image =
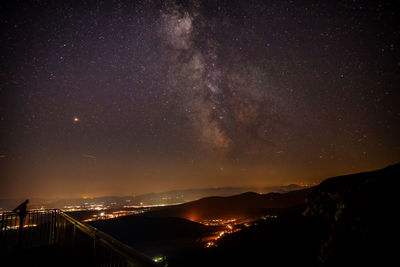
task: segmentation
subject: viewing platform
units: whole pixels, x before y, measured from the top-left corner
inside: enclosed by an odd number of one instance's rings
[[[48,210],[28,211],[23,214],[20,212],[6,212],[0,215],[0,251],[1,261],[0,265],[5,266],[106,266],[112,267],[117,266],[129,267],[144,266],[161,266],[139,252],[97,229],[89,225],[76,220],[62,211],[57,209]]]

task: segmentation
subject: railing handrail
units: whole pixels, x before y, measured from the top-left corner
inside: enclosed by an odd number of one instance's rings
[[[46,210],[40,209],[41,210],[37,209],[39,210],[28,210],[24,213],[26,214],[39,213],[49,213],[49,211],[59,212],[62,210],[58,209],[44,209]],[[0,212],[0,216],[7,215],[7,216],[14,215],[18,215],[22,212],[16,211],[5,211],[1,213]]]
[[[90,225],[80,222],[62,211],[60,211],[60,215],[62,216],[68,221],[73,224],[79,229],[90,236],[96,239],[96,241],[101,242],[108,247],[114,251],[121,255],[132,264],[136,264],[152,266],[160,266],[146,256],[129,246],[119,241],[113,237],[105,233]]]

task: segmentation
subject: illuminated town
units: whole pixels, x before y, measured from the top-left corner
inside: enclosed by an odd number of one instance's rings
[[[98,214],[91,215],[93,216],[93,218],[85,219],[84,218],[83,222],[87,222],[99,220],[104,220],[118,218],[124,216],[133,215],[143,213],[144,213],[148,210],[142,209],[143,210],[135,211],[112,211],[111,213],[107,213],[107,211],[103,211]]]
[[[225,236],[242,230],[245,227],[249,227],[253,225],[253,224],[257,224],[257,219],[251,219],[210,219],[199,222],[207,226],[221,226],[226,228],[221,231],[216,232],[215,235],[207,237],[202,240],[206,242],[204,246],[207,248],[214,247],[218,245],[218,241]],[[279,216],[273,215],[264,215],[261,219],[266,220],[275,219]]]

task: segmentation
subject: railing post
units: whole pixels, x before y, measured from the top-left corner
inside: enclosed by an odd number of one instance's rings
[[[4,212],[2,215],[1,226],[0,230],[1,234],[4,230],[3,231],[4,224],[5,219],[4,221],[4,219],[6,215],[5,214]]]
[[[52,218],[51,233],[51,237],[50,244],[53,245],[55,244],[56,240],[57,221],[57,210],[53,210],[51,218]]]
[[[74,266],[76,265],[76,257],[77,259],[76,252],[77,254],[76,249],[76,243],[77,245],[76,238],[76,222],[74,222],[73,225],[73,229],[72,246],[72,254]]]
[[[3,229],[4,227],[5,216],[6,216],[4,212],[2,214],[1,226],[0,231],[0,242],[1,242],[3,242],[3,240],[5,233],[5,229]],[[0,243],[0,253],[3,248],[1,245],[2,244]]]
[[[96,245],[97,241],[97,235],[95,234],[93,238],[93,261],[95,264],[96,260],[96,255],[97,257],[96,253],[96,249],[97,243]]]
[[[24,221],[26,213],[22,212],[19,212],[18,217],[19,215],[19,223],[18,240],[18,247],[21,248],[22,246],[22,237],[23,233]]]

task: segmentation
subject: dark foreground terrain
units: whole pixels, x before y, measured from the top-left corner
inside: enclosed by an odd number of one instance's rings
[[[250,193],[228,198],[209,198],[178,206],[158,210],[149,214],[152,217],[138,216],[129,216],[115,220],[98,221],[91,223],[96,227],[116,237],[122,241],[146,253],[153,255],[158,251],[167,257],[168,266],[387,266],[397,265],[394,252],[396,241],[395,234],[397,230],[397,193],[396,180],[400,178],[400,163],[381,170],[331,178],[324,181],[319,185],[310,189],[281,194],[256,195]],[[201,214],[201,217],[207,218],[215,214],[219,209],[224,216],[240,216],[242,211],[247,210],[243,216],[266,214],[279,209],[279,218],[259,220],[249,227],[220,239],[217,247],[205,248],[194,244],[207,235],[219,229],[205,226],[182,219],[165,217],[169,215],[185,218],[189,213]]]
[[[94,221],[89,223],[93,226],[117,238],[124,243],[153,258],[159,255],[169,255],[174,254],[183,249],[191,249],[201,247],[203,238],[211,235],[215,232],[221,229],[221,227],[213,227],[207,226],[180,218],[157,218],[142,216],[126,216],[115,219]]]

